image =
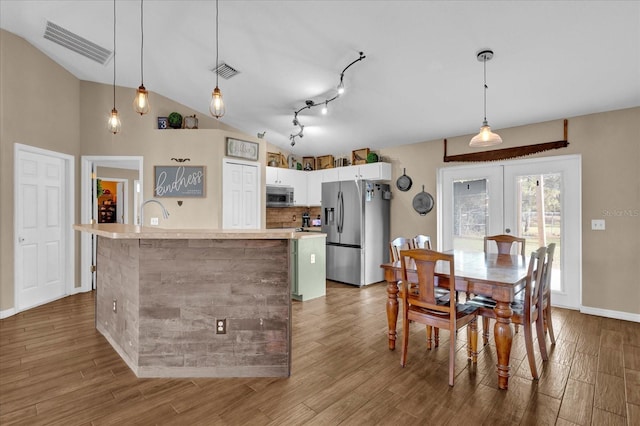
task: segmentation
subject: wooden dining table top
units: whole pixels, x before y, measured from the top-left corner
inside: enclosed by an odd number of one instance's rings
[[[493,253],[475,252],[459,250],[452,250],[444,252],[450,254],[454,254],[455,273],[457,278],[468,282],[487,283],[496,286],[513,286],[522,282],[526,276],[529,258],[518,255],[508,255]],[[449,274],[449,265],[445,262],[437,262],[435,270],[436,274],[447,278]],[[401,261],[380,265],[384,268],[391,268],[401,272],[402,268]],[[410,272],[414,270],[413,261],[411,261],[406,265]]]

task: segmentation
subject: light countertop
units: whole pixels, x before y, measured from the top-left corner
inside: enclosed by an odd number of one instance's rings
[[[212,229],[175,229],[118,224],[79,224],[72,226],[75,230],[113,239],[300,239],[326,237],[326,234],[315,232],[296,232],[295,228],[271,229],[258,229],[236,230]]]

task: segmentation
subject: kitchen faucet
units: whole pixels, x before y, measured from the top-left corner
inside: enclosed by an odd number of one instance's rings
[[[163,218],[166,219],[169,217],[169,213],[162,203],[159,201],[155,199],[150,199],[142,203],[140,211],[140,225],[144,227],[144,209],[145,205],[152,202],[157,204],[161,207]]]

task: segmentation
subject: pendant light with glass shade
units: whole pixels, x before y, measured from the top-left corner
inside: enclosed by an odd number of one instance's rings
[[[115,92],[116,74],[116,1],[114,0],[113,5],[113,35],[114,39],[113,48],[113,106],[108,122],[108,129],[111,133],[116,134],[120,132],[121,128],[121,124],[118,112],[115,106],[116,100]]]
[[[136,91],[136,95],[133,102],[134,111],[142,115],[148,113],[150,110],[150,106],[148,96],[148,92],[144,86],[143,79],[143,51],[144,41],[143,12],[143,0],[140,1],[141,10],[140,14],[141,18],[141,47],[140,52],[141,74],[141,84]]]
[[[212,93],[212,97],[209,108],[210,112],[213,117],[218,118],[222,117],[225,113],[225,108],[223,99],[222,94],[218,86],[218,66],[219,68],[218,59],[218,34],[219,30],[218,9],[218,0],[216,0],[216,62],[215,66],[216,80],[216,85]]]
[[[483,49],[477,53],[477,60],[483,62],[484,72],[484,120],[479,133],[470,140],[469,147],[486,147],[496,145],[502,143],[502,138],[497,134],[492,132],[490,127],[488,124],[486,116],[486,92],[488,87],[486,83],[486,62],[493,58],[493,51],[489,49]]]

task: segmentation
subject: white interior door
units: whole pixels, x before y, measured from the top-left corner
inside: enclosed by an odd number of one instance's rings
[[[223,162],[223,223],[222,227],[225,229],[258,229],[260,226],[260,182],[258,170],[258,166],[253,163],[249,163],[237,162],[226,159]]]
[[[66,164],[63,159],[43,154],[18,150],[17,155],[16,174],[17,180],[15,217],[16,221],[17,243],[15,252],[16,294],[17,310],[21,311],[65,296],[67,276],[65,255],[67,255],[64,225],[69,222],[64,216],[67,197],[65,188]]]
[[[444,168],[439,171],[439,198],[438,219],[439,250],[455,249],[483,251],[483,239],[485,235],[506,234],[527,238],[526,251],[554,242],[557,246],[552,277],[552,305],[579,309],[581,301],[581,169],[579,156],[561,156],[538,159],[508,161],[487,166],[468,166]]]

